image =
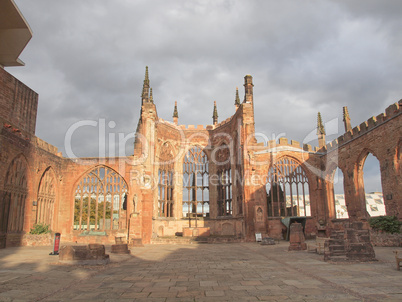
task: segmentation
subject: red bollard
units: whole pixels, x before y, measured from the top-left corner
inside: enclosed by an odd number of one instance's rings
[[[59,255],[60,240],[61,234],[59,233],[55,233],[54,241],[54,245],[53,252],[52,252],[48,255]]]

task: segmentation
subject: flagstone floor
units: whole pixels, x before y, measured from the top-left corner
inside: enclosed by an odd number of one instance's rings
[[[148,245],[131,249],[131,255],[121,255],[111,254],[111,263],[103,266],[83,266],[58,264],[58,256],[50,256],[51,247],[33,247],[11,248],[0,250],[0,301],[241,301],[402,301],[402,270],[397,272],[393,252],[399,248],[375,248],[378,261],[367,263],[328,263],[323,261],[323,256],[304,251],[298,252],[287,252],[288,242],[283,241],[273,246],[260,245],[256,243],[158,245]]]

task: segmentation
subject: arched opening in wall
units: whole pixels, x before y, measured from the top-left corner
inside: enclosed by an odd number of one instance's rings
[[[97,166],[81,178],[75,190],[74,217],[74,230],[101,231],[124,229],[126,228],[126,211],[123,207],[127,194],[128,186],[122,176],[115,171],[105,166]]]
[[[207,156],[200,147],[196,146],[191,148],[184,157],[183,166],[183,209],[182,207],[183,217],[191,218],[192,217],[209,217],[209,162]]]
[[[158,181],[158,217],[174,217],[174,162],[173,149],[169,143],[165,142],[161,147],[159,158]]]
[[[334,204],[335,213],[335,217],[338,219],[348,218],[349,217],[346,205],[344,191],[344,180],[342,171],[338,168],[337,168],[334,173],[333,182]]]
[[[225,143],[217,148],[217,151],[212,154],[216,154],[214,162],[217,167],[217,172],[218,180],[217,189],[218,197],[217,195],[218,216],[232,216],[233,212],[232,193],[232,180],[231,169],[230,152],[229,148]]]
[[[52,228],[54,210],[55,196],[55,180],[49,167],[42,176],[39,186],[38,191],[38,195],[36,217],[36,223],[40,223],[48,225]]]
[[[370,153],[369,153],[364,161],[363,172],[364,186],[365,196],[366,210],[370,216],[381,216],[386,215],[386,212],[383,198],[381,181],[380,166],[378,159]]]
[[[0,247],[5,247],[6,241],[5,233],[19,233],[23,232],[25,212],[25,205],[28,192],[27,179],[27,167],[25,159],[21,156],[17,156],[11,163],[6,174],[0,209],[1,210],[0,233]]]
[[[269,169],[266,186],[267,194],[267,200],[268,216],[271,217],[307,216],[311,216],[311,210],[309,196],[309,188],[308,179],[306,174],[300,163],[289,157],[283,157],[278,161]]]

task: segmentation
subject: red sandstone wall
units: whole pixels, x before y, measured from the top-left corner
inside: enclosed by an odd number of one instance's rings
[[[35,132],[37,108],[38,104],[38,94],[32,90],[3,69],[0,67],[0,118],[3,123],[5,122],[10,123],[13,127],[33,135]]]
[[[327,176],[331,175],[337,166],[342,170],[344,177],[344,188],[349,217],[353,220],[367,219],[368,215],[366,209],[364,191],[363,170],[364,162],[368,154],[371,153],[379,160],[381,177],[382,188],[387,215],[395,215],[402,220],[402,186],[400,166],[400,154],[402,135],[402,128],[401,117],[402,115],[401,100],[400,103],[393,104],[386,109],[385,113],[372,118],[349,131],[334,141],[327,145],[328,153],[325,159],[327,163],[332,161],[339,164],[330,165],[327,170]],[[327,196],[332,193],[328,191]]]

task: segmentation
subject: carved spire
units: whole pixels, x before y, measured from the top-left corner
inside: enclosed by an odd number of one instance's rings
[[[146,66],[146,70],[145,74],[144,85],[148,85],[149,87],[149,79],[148,66]]]
[[[324,126],[322,120],[320,112],[318,112],[317,121],[317,131],[319,147],[320,148],[324,147],[326,145],[325,136],[326,135]]]
[[[214,101],[214,105],[213,116],[213,125],[216,125],[218,122],[218,117],[217,108],[216,101]]]
[[[317,121],[317,135],[324,134],[324,135],[326,134],[325,131],[320,112],[318,112]]]
[[[152,104],[153,102],[153,97],[152,88],[150,88],[150,96],[149,100]]]
[[[235,105],[236,111],[240,105],[240,100],[239,96],[238,87],[236,87],[236,92]]]
[[[246,75],[244,78],[245,95],[243,103],[253,103],[253,86],[254,86],[252,82],[252,76],[250,75]]]
[[[173,113],[173,117],[177,117],[178,118],[177,102],[178,101],[175,101],[174,112]]]
[[[177,101],[175,101],[175,103],[173,115],[173,120],[176,125],[178,124],[178,114],[177,105]]]
[[[145,77],[143,84],[142,97],[142,104],[146,103],[144,102],[149,102],[149,87],[150,89],[149,83],[148,66],[146,66]]]
[[[352,130],[350,119],[350,117],[348,112],[348,108],[346,107],[347,106],[343,107],[343,119],[345,130],[345,132],[347,132],[351,130]]]

